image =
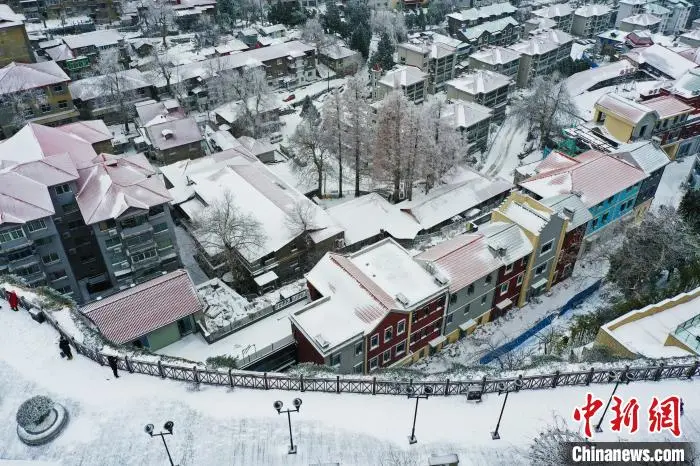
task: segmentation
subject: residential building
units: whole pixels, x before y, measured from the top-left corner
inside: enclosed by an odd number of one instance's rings
[[[619,26],[620,30],[627,32],[632,32],[638,30],[648,30],[652,33],[657,33],[661,31],[662,19],[649,13],[644,13],[642,14],[628,17],[622,20]]]
[[[606,348],[613,354],[626,358],[666,358],[697,357],[700,353],[700,314],[698,310],[700,305],[700,287],[690,291],[627,313],[601,327],[595,339],[595,345]]]
[[[257,28],[260,35],[264,37],[277,38],[281,38],[287,35],[287,31],[286,27],[282,24],[274,24],[269,26],[261,26]]]
[[[75,133],[29,123],[16,134],[0,144],[0,155],[10,177],[16,178],[21,189],[20,202],[13,201],[4,215],[12,232],[7,238],[14,251],[20,240],[24,271],[17,271],[31,285],[46,284],[82,303],[141,282],[180,266],[168,203],[172,199],[153,169],[142,155],[132,155],[126,158],[105,154],[97,155],[90,143]],[[11,209],[27,210],[23,217]]]
[[[121,0],[86,0],[78,5],[74,3],[72,4],[56,1],[43,2],[39,0],[10,0],[9,3],[14,10],[20,12],[26,16],[28,20],[37,22],[46,20],[49,21],[65,22],[65,19],[75,16],[84,15],[89,19],[98,23],[106,23],[118,20],[121,13]]]
[[[510,48],[521,55],[519,65],[517,83],[518,87],[528,87],[537,76],[551,76],[558,68],[560,62],[570,57],[573,41],[571,36],[566,32],[555,30],[549,30],[533,36],[528,39],[512,45]]]
[[[69,75],[72,80],[79,79],[90,74],[91,70],[91,64],[90,60],[87,56],[75,55],[68,46],[63,43],[52,47],[43,49],[43,53],[51,60],[57,63],[65,73]]]
[[[645,13],[652,15],[660,19],[659,32],[663,34],[667,33],[669,34],[673,34],[669,29],[669,25],[672,11],[667,8],[657,3],[648,3],[645,7]]]
[[[242,136],[250,133],[250,128],[247,111],[242,100],[225,103],[213,109],[213,112],[218,126],[227,125],[231,134],[236,137]],[[266,99],[261,102],[256,102],[253,97],[248,103],[248,108],[256,108],[258,115],[258,128],[260,132],[260,137],[272,135],[279,131],[282,125],[280,119],[280,111],[282,107],[282,103],[280,99]]]
[[[195,160],[184,160],[160,168],[172,195],[177,210],[191,230],[196,244],[198,261],[207,275],[222,277],[229,269],[223,251],[198,230],[190,224],[206,211],[207,207],[226,201],[226,196],[229,192],[241,214],[248,215],[258,223],[260,231],[259,245],[242,247],[236,250],[236,256],[243,275],[240,286],[244,288],[261,289],[278,278],[282,281],[300,277],[325,253],[343,246],[343,230],[334,224],[329,215],[322,209],[271,171],[242,145],[235,148]]]
[[[652,46],[636,48],[624,54],[623,57],[635,65],[654,79],[678,79],[688,71],[697,67],[698,64],[674,51],[658,44],[650,45]]]
[[[449,127],[453,128],[460,133],[463,143],[466,148],[466,154],[471,155],[479,152],[486,153],[490,127],[493,118],[494,110],[490,108],[475,102],[460,100],[455,100],[449,104],[442,110],[441,117]]]
[[[145,348],[151,351],[156,351],[195,331],[195,318],[202,313],[202,305],[193,283],[185,270],[181,269],[158,277],[84,306],[78,310],[93,323],[104,337],[115,345],[132,345],[138,348]]]
[[[565,233],[562,245],[556,261],[555,271],[552,280],[552,286],[570,277],[573,272],[576,262],[580,254],[584,236],[590,220],[592,220],[592,216],[586,206],[576,194],[563,194],[547,198],[541,200],[541,203],[555,211],[559,216],[567,220]]]
[[[84,120],[56,127],[60,130],[74,135],[84,140],[92,145],[93,149],[96,153],[112,153],[113,149],[112,142],[113,134],[102,120]]]
[[[33,122],[38,124],[57,125],[68,123],[74,121],[78,118],[78,112],[75,108],[69,87],[70,78],[64,73],[56,63],[51,61],[38,63],[11,63],[0,70],[0,138],[7,138],[16,132],[24,122]]]
[[[428,83],[428,74],[413,66],[399,66],[387,72],[383,77],[376,81],[374,88],[374,99],[382,99],[387,94],[393,91],[400,91],[411,101],[417,104],[423,102],[427,93]]]
[[[615,28],[619,28],[622,21],[626,18],[644,13],[646,7],[649,2],[648,0],[619,0],[618,5],[615,21]]]
[[[485,22],[476,26],[462,29],[457,32],[455,36],[471,45],[475,49],[479,49],[488,46],[508,46],[520,40],[521,30],[520,24],[516,20],[511,17],[504,17],[496,20]]]
[[[671,11],[667,26],[666,33],[669,34],[678,34],[686,30],[691,11],[693,7],[692,3],[685,0],[662,0],[662,5]]]
[[[683,43],[688,45],[694,48],[700,47],[700,30],[692,30],[687,32],[680,35],[679,40]]]
[[[554,282],[557,262],[563,245],[568,220],[549,207],[529,196],[514,191],[497,209],[492,212],[492,221],[517,224],[529,240],[532,246],[532,253],[528,258],[521,285],[522,289],[517,306],[523,306],[527,300],[544,292],[549,291]]]
[[[548,18],[534,16],[523,23],[523,33],[524,37],[527,37],[538,34],[545,30],[554,29],[556,28],[556,22]]]
[[[153,124],[145,127],[143,133],[146,138],[148,156],[165,165],[187,159],[194,159],[205,155],[203,149],[203,138],[194,116],[178,119],[165,121],[161,123]]]
[[[610,7],[600,4],[589,4],[580,7],[575,10],[571,30],[571,35],[587,38],[592,38],[603,32],[609,28],[611,11]]]
[[[123,34],[115,29],[100,29],[100,30],[73,35],[62,36],[62,41],[74,56],[84,56],[89,58],[92,63],[96,62],[99,57],[101,51],[111,49],[119,49],[123,47],[125,43]]]
[[[637,75],[637,69],[633,64],[626,60],[619,60],[600,66],[576,73],[567,78],[565,82],[568,90],[571,96],[577,96],[583,93],[618,84],[626,83],[634,80]]]
[[[532,14],[536,17],[549,19],[554,21],[555,25],[553,28],[569,33],[571,29],[573,18],[573,10],[571,4],[567,3],[562,3],[560,4],[554,4],[532,11]]]
[[[513,87],[513,81],[506,76],[492,71],[481,70],[467,74],[457,79],[446,82],[447,98],[454,100],[462,100],[474,102],[490,108],[494,110],[494,121],[502,121],[505,117],[505,109],[510,97],[510,93]]]
[[[533,250],[531,243],[523,231],[516,224],[500,222],[491,222],[480,226],[476,232],[459,235],[427,250],[415,256],[415,260],[439,280],[448,283],[449,301],[444,322],[443,333],[449,344],[474,330],[478,325],[494,320],[502,315],[520,301],[520,295],[528,258]]]
[[[456,39],[438,34],[434,34],[423,38],[423,40],[415,39],[397,45],[397,55],[399,64],[413,66],[428,74],[428,92],[435,93],[443,89],[446,81],[455,77],[460,70],[470,48],[468,44]]]
[[[634,209],[636,198],[643,181],[647,176],[644,171],[618,158],[595,151],[589,151],[572,158],[558,152],[554,151],[546,159],[521,168],[530,169],[531,177],[519,182],[519,186],[526,192],[538,199],[547,198],[563,194],[580,194],[581,201],[585,204],[592,216],[584,236],[591,239],[594,235],[618,219],[630,217]]]
[[[416,263],[407,252],[391,239],[388,238],[348,256],[329,252],[313,267],[306,277],[312,302],[290,316],[294,338],[297,343],[297,361],[329,365],[342,373],[371,373],[381,368],[395,367],[421,359],[442,346],[445,340],[441,334],[446,305],[447,286]]]
[[[459,30],[476,26],[483,23],[507,17],[513,15],[518,9],[507,2],[501,2],[479,7],[472,8],[453,13],[447,15],[448,28],[449,34],[453,37],[457,35]]]
[[[357,71],[361,58],[359,52],[350,49],[338,44],[333,44],[318,51],[318,61],[325,65],[335,72],[339,76],[344,76],[349,74],[353,74]]]
[[[35,62],[35,60],[25,26],[25,19],[24,15],[15,13],[7,4],[0,4],[0,34],[2,37],[2,49],[0,55],[0,67],[3,67],[12,62],[28,63]]]
[[[147,75],[136,69],[130,69],[107,75],[89,77],[70,83],[69,88],[82,119],[102,119],[108,124],[116,124],[123,123],[122,108],[129,108],[138,102],[154,98],[153,84]]]
[[[469,56],[469,68],[475,70],[486,70],[498,73],[507,77],[515,82],[517,79],[521,54],[508,48],[496,46],[482,49]]]

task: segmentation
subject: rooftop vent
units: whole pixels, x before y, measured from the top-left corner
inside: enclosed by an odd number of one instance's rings
[[[445,285],[448,283],[448,279],[443,275],[438,273],[437,272],[434,276],[436,282],[441,285]]]
[[[329,347],[330,345],[330,343],[320,334],[319,334],[314,337],[314,338],[321,347],[321,348],[325,349]]]
[[[566,217],[570,220],[572,220],[574,215],[574,210],[568,207],[564,207],[563,212]]]
[[[172,130],[168,129],[163,129],[161,132],[162,136],[166,139],[170,139],[174,137],[174,133]]]
[[[407,306],[411,303],[410,302],[406,296],[402,293],[398,293],[396,296],[396,300],[400,302],[402,305]]]

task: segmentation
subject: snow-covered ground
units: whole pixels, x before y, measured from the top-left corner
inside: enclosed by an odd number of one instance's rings
[[[175,231],[177,244],[183,265],[188,272],[193,282],[197,285],[209,280],[209,279],[196,261],[194,257],[196,251],[194,242],[191,236],[180,226],[176,226]]]
[[[588,92],[583,92],[582,94],[572,97],[579,115],[583,120],[588,121],[592,120],[594,115],[594,105],[602,95],[613,93],[631,99],[637,99],[641,93],[645,93],[660,86],[665,81],[654,80],[652,81],[634,81],[605,87]]]
[[[458,397],[434,397],[420,402],[416,427],[417,445],[408,445],[414,402],[403,397],[252,390],[195,385],[122,372],[120,379],[113,379],[110,370],[80,356],[71,361],[61,360],[56,346],[57,334],[50,326],[35,324],[25,312],[12,313],[5,306],[0,311],[0,323],[4,334],[0,344],[0,418],[7,420],[0,425],[0,459],[54,462],[62,466],[93,465],[108,466],[168,464],[161,440],[144,434],[143,425],[153,422],[157,429],[168,419],[174,422],[174,435],[166,438],[176,465],[221,465],[264,466],[338,463],[344,466],[426,465],[430,454],[458,453],[461,465],[498,465],[529,464],[524,456],[531,441],[544,426],[553,424],[555,416],[563,418],[575,431],[581,428],[571,419],[574,408],[583,404],[587,391],[604,400],[609,396],[612,386],[568,387],[510,394],[500,428],[501,440],[493,441],[488,433],[494,428],[504,398],[489,394],[479,405]],[[652,396],[680,395],[685,401],[685,414],[682,418],[683,439],[697,442],[700,437],[700,392],[697,380],[674,380],[621,385],[616,393],[624,399],[635,395],[640,401],[640,432],[632,437],[624,431],[619,437],[607,428],[593,439],[608,442],[621,438],[639,440],[661,440],[668,435],[646,433],[646,409]],[[22,402],[34,394],[45,394],[67,407],[71,418],[64,432],[48,445],[33,448],[22,444],[16,436],[15,413]],[[304,401],[299,414],[293,414],[292,425],[298,455],[287,455],[288,429],[286,420],[273,409],[272,402],[278,399],[288,405],[297,395]]]
[[[672,161],[665,169],[654,199],[652,207],[657,208],[663,205],[671,206],[677,209],[684,194],[684,189],[681,185],[686,182],[695,160],[695,156],[689,156],[680,160]]]
[[[503,123],[494,137],[494,142],[487,152],[481,173],[494,177],[498,176],[511,181],[513,180],[513,171],[522,163],[526,163],[533,162],[541,158],[541,153],[537,152],[530,155],[521,161],[518,157],[518,155],[531,148],[526,140],[527,136],[527,128],[523,125],[519,124],[514,117],[508,116]]]

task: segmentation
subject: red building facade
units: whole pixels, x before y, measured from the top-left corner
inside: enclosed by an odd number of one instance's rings
[[[447,300],[447,295],[441,295],[436,299],[425,305],[411,312],[411,322],[410,351],[414,353],[424,352],[420,357],[428,355],[428,343],[433,339],[441,335],[442,324]]]
[[[556,284],[571,276],[578,257],[588,223],[585,223],[566,233],[564,239],[561,251],[559,255],[552,284]]]
[[[498,270],[497,277],[497,281],[495,289],[491,317],[490,321],[502,316],[515,305],[518,303],[527,265],[527,260],[529,256],[525,256],[508,265],[502,267]],[[501,309],[497,305],[507,300],[512,301]]]

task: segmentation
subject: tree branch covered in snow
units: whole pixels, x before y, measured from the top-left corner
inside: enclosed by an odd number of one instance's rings
[[[326,149],[333,157],[337,163],[338,185],[338,197],[343,197],[343,171],[344,155],[345,149],[343,143],[343,102],[340,90],[336,88],[331,91],[325,101],[322,110],[322,119],[320,129],[321,134],[323,135],[322,142]]]
[[[540,432],[531,445],[528,454],[528,458],[531,464],[541,466],[559,466],[564,464],[568,464],[569,458],[566,442],[586,442],[585,438],[580,434],[569,429],[565,420],[558,416],[554,418],[554,424],[549,426]]]
[[[306,119],[302,119],[291,138],[290,142],[294,152],[294,156],[291,166],[296,171],[304,178],[314,177],[316,181],[319,196],[323,196],[323,182],[325,177],[329,170],[330,162],[330,155],[322,141],[323,135],[313,123]]]
[[[95,73],[103,78],[95,81],[95,86],[99,86],[99,90],[111,104],[116,105],[118,117],[124,125],[125,131],[129,131],[129,122],[136,114],[130,95],[134,92],[128,89],[128,79],[124,72],[125,70],[119,49],[108,49],[102,51],[98,60],[94,66]]]
[[[402,42],[407,39],[407,29],[404,17],[404,15],[396,11],[388,10],[373,10],[370,25],[373,33],[379,36],[387,34],[394,44]]]
[[[347,80],[345,89],[343,93],[344,127],[346,142],[353,166],[355,179],[355,197],[360,196],[360,181],[368,161],[368,155],[370,151],[370,142],[374,129],[371,124],[370,109],[367,99],[369,97],[368,80],[365,73],[359,72]]]

